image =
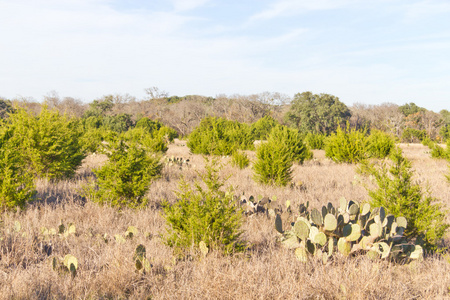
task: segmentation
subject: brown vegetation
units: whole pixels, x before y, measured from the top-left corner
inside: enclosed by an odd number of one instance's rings
[[[173,192],[181,175],[190,183],[199,178],[196,170],[203,170],[204,162],[200,155],[190,155],[184,141],[174,140],[165,156],[190,158],[189,166],[166,165],[162,177],[153,183],[148,194],[151,204],[145,209],[136,211],[127,209],[121,211],[92,203],[80,196],[81,187],[92,174],[90,169],[106,161],[102,155],[88,157],[74,179],[57,182],[41,181],[37,183],[39,197],[44,200],[35,202],[24,211],[2,214],[0,226],[0,297],[4,299],[97,298],[165,299],[174,298],[202,299],[441,299],[449,297],[450,279],[450,263],[441,256],[427,257],[424,261],[405,265],[398,265],[385,261],[372,261],[365,257],[349,259],[339,258],[325,265],[320,262],[300,263],[291,251],[286,250],[276,242],[277,235],[272,220],[263,215],[253,215],[244,219],[244,237],[249,243],[249,249],[245,253],[232,256],[224,256],[217,252],[209,253],[205,258],[177,261],[173,258],[172,249],[164,245],[159,236],[165,227],[159,204],[162,199],[176,200]],[[323,151],[314,150],[314,159],[294,167],[292,187],[283,188],[257,185],[252,178],[251,166],[243,170],[229,166],[230,157],[220,159],[224,166],[220,175],[229,177],[227,184],[235,187],[236,194],[274,196],[281,200],[291,200],[293,205],[308,201],[314,208],[329,201],[336,205],[340,197],[361,201],[368,200],[367,192],[355,179],[355,165],[336,164],[325,158]],[[429,187],[433,195],[446,203],[450,197],[450,186],[446,181],[447,161],[430,159],[425,146],[401,144],[404,154],[412,161],[418,180]],[[78,258],[79,268],[75,277],[53,271],[49,259],[54,256],[64,257],[68,252]],[[135,271],[133,253],[138,244],[144,245],[152,265],[151,271],[144,274]],[[56,235],[43,239],[40,227],[55,228],[61,223],[75,223],[77,233],[66,238]],[[138,235],[124,243],[116,242],[113,235],[124,233],[131,224],[139,230]],[[13,224],[20,221],[21,229],[16,231]],[[250,158],[254,160],[254,152],[246,151]]]

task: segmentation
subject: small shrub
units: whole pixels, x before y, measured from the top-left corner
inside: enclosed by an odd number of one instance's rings
[[[256,153],[257,159],[253,167],[255,180],[264,184],[272,184],[281,186],[285,186],[291,181],[292,165],[294,161],[300,163],[312,156],[311,152],[303,142],[296,130],[284,126],[278,125],[272,129],[267,142],[260,145],[257,149]]]
[[[166,137],[168,141],[173,142],[174,138],[178,137],[178,133],[173,129],[164,125],[161,122],[150,119],[151,118],[144,117],[139,120],[136,124],[136,128],[142,128],[146,130],[153,138],[160,137]]]
[[[432,158],[446,159],[450,159],[450,140],[447,141],[446,148],[441,147],[440,145],[435,142],[431,141],[431,140],[427,138],[422,141],[422,143],[430,149],[430,153]]]
[[[165,153],[168,148],[167,141],[164,135],[160,133],[160,130],[163,130],[164,127],[151,133],[149,133],[145,128],[139,127],[141,128],[135,128],[128,131],[120,136],[124,139],[132,142],[141,144],[147,148],[152,152],[158,152]]]
[[[402,141],[409,143],[420,142],[424,140],[427,136],[426,131],[424,130],[420,130],[408,127],[403,130],[402,135],[401,137]]]
[[[201,121],[198,127],[196,127],[190,135],[187,144],[191,152],[195,154],[230,155],[237,149],[244,150],[253,149],[253,140],[250,133],[250,126],[236,121],[230,121],[222,118],[208,117]]]
[[[245,243],[240,239],[242,232],[241,228],[242,224],[242,211],[239,209],[231,191],[226,192],[219,190],[224,186],[224,182],[220,180],[218,174],[217,161],[213,160],[206,163],[206,173],[200,175],[206,188],[203,188],[199,182],[195,183],[194,188],[182,179],[179,184],[179,189],[176,193],[178,201],[171,205],[167,202],[163,202],[163,216],[167,224],[167,228],[163,238],[166,244],[174,248],[180,254],[186,253],[192,247],[199,250],[201,241],[210,249],[217,249],[227,253],[232,253],[236,251],[243,251],[245,248]]]
[[[435,143],[431,143],[430,145],[429,143],[429,147],[431,151],[431,157],[436,158],[448,158],[447,154],[444,148]]]
[[[233,166],[238,167],[241,169],[243,169],[247,167],[249,165],[250,161],[246,153],[244,152],[238,151],[234,151],[231,158],[231,162]]]
[[[357,163],[363,160],[368,157],[367,149],[367,145],[366,130],[362,130],[362,131],[349,128],[349,124],[347,122],[347,128],[343,130],[338,126],[336,133],[332,133],[325,141],[325,152],[326,156],[330,158],[336,162],[353,163]]]
[[[254,140],[266,140],[271,131],[273,127],[274,127],[280,124],[272,117],[270,116],[263,116],[265,117],[261,118],[250,126],[251,135]]]
[[[306,136],[305,139],[306,144],[312,149],[314,149],[323,150],[325,146],[325,138],[326,138],[324,134],[316,133],[309,132]]]
[[[138,144],[130,142],[121,141],[115,142],[110,142],[107,153],[109,160],[103,167],[94,170],[97,180],[94,186],[86,187],[86,194],[95,202],[102,204],[108,204],[120,208],[124,207],[139,208],[147,205],[147,199],[144,197],[153,179],[159,176],[162,166],[159,160],[159,157],[154,155]]]
[[[439,133],[443,140],[446,141],[450,140],[450,124],[444,124],[440,129]]]
[[[422,143],[425,146],[431,147],[434,143],[430,138],[426,137],[422,140],[421,144]]]
[[[396,216],[402,215],[408,220],[408,226],[405,233],[407,237],[423,239],[425,248],[429,250],[437,250],[440,241],[449,225],[445,223],[446,211],[440,203],[428,193],[423,193],[420,185],[412,181],[413,172],[411,169],[411,164],[407,159],[403,157],[400,149],[395,149],[390,156],[391,164],[381,163],[379,166],[374,163],[365,163],[360,167],[359,172],[373,176],[377,185],[377,189],[368,189],[372,207],[382,206],[386,208],[388,212]]]
[[[374,130],[369,136],[367,140],[367,146],[368,152],[371,157],[380,158],[386,158],[395,147],[395,142],[393,138],[388,134],[382,131],[378,130]]]
[[[28,173],[26,167],[26,161],[19,149],[10,144],[8,140],[11,133],[0,128],[0,212],[6,209],[13,209],[17,207],[24,208],[27,203],[32,200],[35,193],[35,189],[32,174]]]
[[[118,115],[114,115],[110,116],[108,115],[102,117],[102,125],[105,129],[120,133],[125,132],[130,129],[134,126],[134,123],[130,114],[116,114]]]
[[[50,111],[45,106],[41,111],[39,115],[35,117],[23,109],[19,109],[16,113],[10,114],[6,126],[11,129],[12,135],[10,141],[22,152],[30,167],[30,172],[34,173],[35,175],[52,179],[60,179],[72,176],[80,165],[86,155],[83,151],[83,147],[80,143],[80,138],[83,134],[82,127],[78,120],[69,118],[65,115],[60,115],[57,110]]]
[[[108,141],[117,139],[119,133],[112,131],[108,130],[103,127],[98,128],[88,128],[80,138],[80,143],[82,147],[84,153],[92,153],[101,152],[103,149],[102,144]]]

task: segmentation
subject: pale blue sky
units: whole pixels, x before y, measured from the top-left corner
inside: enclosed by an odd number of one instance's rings
[[[126,93],[142,99],[145,88],[156,86],[172,95],[198,94],[207,96],[258,93],[266,91],[283,93],[291,96],[299,92],[329,93],[339,97],[347,106],[357,102],[371,104],[412,102],[432,110],[450,109],[450,1],[426,0],[220,0],[0,0],[0,96],[8,98],[32,97],[38,101],[54,89],[61,97],[70,96],[88,102],[107,94]]]

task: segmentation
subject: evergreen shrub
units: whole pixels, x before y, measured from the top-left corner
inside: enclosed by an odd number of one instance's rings
[[[32,174],[28,172],[26,166],[27,162],[20,148],[9,140],[12,134],[11,130],[4,127],[0,124],[0,204],[0,212],[9,209],[13,209],[17,207],[24,208],[27,203],[32,200],[35,194],[35,188]]]
[[[319,133],[315,133],[309,132],[305,137],[305,141],[309,148],[314,149],[323,150],[325,146],[325,140],[326,136],[323,134]]]
[[[56,110],[50,110],[44,106],[37,118],[23,109],[20,109],[10,115],[5,124],[5,126],[11,129],[12,137],[11,135],[10,142],[15,145],[16,149],[22,152],[27,163],[30,166],[29,171],[37,176],[44,177],[51,179],[60,179],[72,176],[80,165],[85,156],[80,139],[83,133],[82,124],[76,119],[70,118],[66,115],[62,115]]]
[[[378,130],[373,130],[367,139],[367,147],[368,153],[371,157],[380,158],[386,158],[395,147],[395,142],[393,137],[386,133],[382,131]]]
[[[417,183],[413,182],[412,178],[414,174],[412,170],[411,162],[402,156],[402,151],[398,148],[392,151],[389,165],[385,162],[371,163],[366,162],[361,165],[359,169],[360,173],[373,176],[377,186],[374,190],[367,187],[371,200],[370,204],[375,207],[382,206],[386,208],[388,212],[396,216],[404,216],[408,223],[405,235],[412,238],[417,238],[422,241],[426,249],[434,251],[438,249],[439,244],[446,230],[449,226],[445,221],[447,212],[437,199],[432,197],[428,191],[424,193],[421,186]]]
[[[366,130],[358,130],[349,128],[349,123],[347,123],[347,126],[344,130],[340,127],[337,128],[336,132],[327,137],[325,141],[325,151],[326,157],[330,158],[336,162],[351,163],[357,163],[363,160],[368,157],[368,144],[366,136]]]
[[[191,152],[195,154],[230,155],[236,150],[250,150],[254,148],[253,141],[250,131],[250,125],[215,117],[206,117],[201,122],[193,131],[189,136],[187,144]]]
[[[231,158],[231,163],[232,165],[241,169],[243,169],[247,167],[249,165],[250,161],[246,153],[238,150],[237,150],[233,152]]]
[[[163,127],[161,129],[154,131],[150,133],[145,129],[141,127],[137,128],[134,128],[124,133],[121,137],[126,140],[141,144],[152,152],[158,152],[165,153],[168,148],[167,141],[164,135],[160,133],[160,130],[164,130]]]
[[[94,170],[96,177],[96,182],[86,188],[86,194],[95,202],[102,204],[108,204],[115,207],[121,208],[125,207],[138,208],[145,206],[147,202],[145,195],[153,179],[157,178],[160,174],[162,167],[159,156],[150,152],[139,144],[127,141],[120,140],[118,141],[110,141],[106,151],[109,160],[105,165],[100,168]]]
[[[299,134],[296,130],[284,126],[278,125],[272,129],[267,141],[260,144],[256,151],[257,159],[253,167],[255,180],[264,184],[272,184],[282,186],[287,185],[291,180],[292,169],[291,169],[293,162],[302,163],[304,160],[312,157],[312,153],[303,142]]]
[[[232,192],[232,188],[226,192],[221,190],[225,182],[220,179],[218,174],[219,170],[216,160],[206,161],[206,172],[200,175],[203,182],[196,182],[193,187],[182,179],[179,183],[179,189],[176,193],[178,200],[175,204],[169,204],[166,200],[163,204],[163,216],[167,225],[166,232],[162,235],[166,244],[174,248],[178,254],[186,254],[190,248],[199,249],[200,242],[204,242],[209,249],[217,249],[227,254],[244,250],[246,245],[241,239],[242,229],[243,215],[235,200]]]
[[[402,141],[409,143],[420,142],[424,140],[427,136],[426,131],[408,127],[404,129],[401,136]]]
[[[262,118],[252,124],[251,123],[250,129],[251,135],[254,141],[255,140],[266,140],[271,131],[273,127],[274,127],[280,124],[272,117],[267,115]]]
[[[143,117],[136,123],[136,127],[134,128],[141,128],[145,129],[147,133],[151,134],[153,138],[160,137],[165,137],[171,142],[176,138],[178,137],[178,133],[173,129],[164,125],[164,124],[156,120],[153,120],[149,118],[145,117]]]

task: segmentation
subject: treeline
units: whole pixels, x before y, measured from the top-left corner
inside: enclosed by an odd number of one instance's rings
[[[13,111],[14,107],[23,107],[33,114],[38,115],[44,105],[50,109],[55,109],[70,116],[83,119],[88,126],[107,129],[117,132],[124,132],[135,126],[141,118],[148,117],[176,130],[180,136],[188,136],[208,115],[249,124],[253,123],[265,116],[272,116],[278,123],[295,128],[304,133],[319,133],[327,135],[336,131],[337,127],[344,127],[348,121],[352,129],[380,130],[393,135],[403,142],[422,142],[425,138],[438,142],[445,142],[450,136],[450,113],[446,108],[437,113],[418,106],[412,102],[400,106],[392,103],[385,103],[378,105],[355,104],[349,108],[335,96],[326,94],[315,94],[307,92],[297,94],[291,99],[285,95],[267,92],[248,96],[236,95],[227,96],[221,95],[214,98],[196,95],[172,96],[155,88],[147,89],[148,98],[139,100],[129,95],[106,95],[87,104],[73,98],[67,97],[62,98],[54,93],[47,96],[40,102],[23,99],[11,100],[0,98],[0,118],[5,118],[8,112]]]

